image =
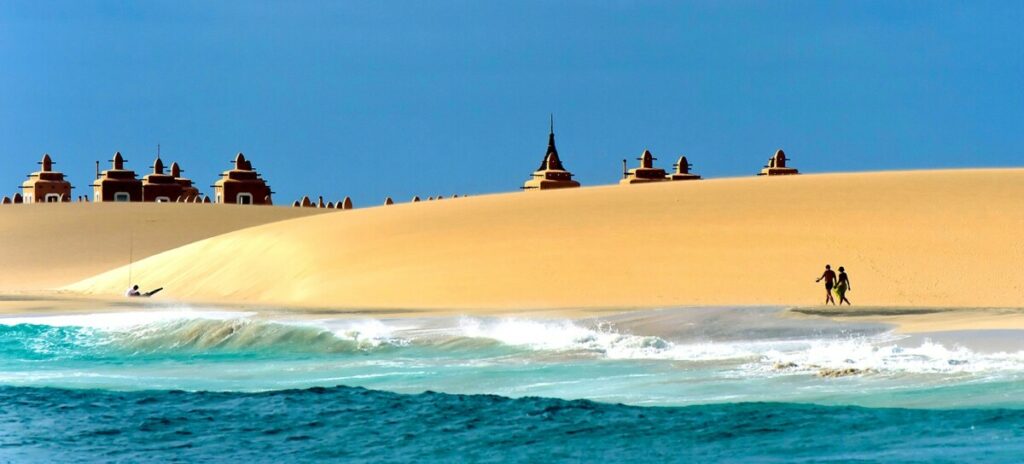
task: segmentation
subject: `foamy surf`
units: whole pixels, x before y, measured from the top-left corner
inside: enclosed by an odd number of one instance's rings
[[[636,332],[643,327],[620,320],[566,320],[474,317],[415,319],[266,319],[255,313],[183,308],[179,310],[0,319],[0,385],[250,391],[346,384],[402,392],[436,391],[592,399],[633,404],[684,404],[725,401],[800,401],[907,406],[953,403],[955,396],[967,393],[984,404],[1016,407],[1018,401],[1006,395],[1007,383],[1017,385],[1024,376],[1024,351],[978,351],[964,345],[912,339],[884,330],[779,320],[772,312],[679,310],[682,317],[714,317],[714,321],[678,321],[679,330],[662,329],[658,335]],[[728,319],[736,314],[745,319],[742,328]]]

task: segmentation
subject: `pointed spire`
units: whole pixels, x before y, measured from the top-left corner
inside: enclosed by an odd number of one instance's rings
[[[547,153],[553,153],[557,154],[557,150],[555,146],[555,139],[553,129],[553,114],[551,114],[550,117],[549,133],[549,137],[548,148]]]
[[[180,167],[177,162],[172,162],[171,166],[170,167],[170,172],[171,176],[177,178],[181,177],[181,171]]]
[[[153,168],[154,170],[154,174],[163,174],[164,168],[163,161],[160,159],[159,154],[154,162]]]
[[[42,169],[40,169],[44,172],[48,172],[52,170],[52,161],[49,155],[50,154],[44,154],[44,155],[40,163],[42,165]]]
[[[113,163],[113,168],[116,170],[123,170],[124,163],[124,159],[119,151],[115,153],[112,161]]]
[[[565,170],[558,156],[553,129],[553,113],[550,117],[549,136],[548,147],[544,158],[541,165],[538,170]]]

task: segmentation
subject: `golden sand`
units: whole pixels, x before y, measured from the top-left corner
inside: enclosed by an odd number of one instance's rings
[[[856,305],[958,307],[1020,307],[1024,290],[1024,239],[1024,169],[887,172],[740,178],[501,194],[354,210],[289,220],[232,232],[161,253],[135,263],[133,271],[143,287],[166,286],[160,298],[334,308],[446,309],[463,311],[568,308],[644,308],[683,305],[819,305],[825,293],[815,281],[825,263],[846,266],[853,286],[848,296]],[[68,290],[91,295],[117,295],[124,291],[127,269],[120,268],[69,286]],[[68,233],[83,235],[83,245],[101,232],[70,227]],[[124,253],[104,259],[106,265],[125,263]],[[220,219],[213,215],[189,220],[192,225]]]
[[[63,203],[59,204],[25,204],[0,206],[0,290],[7,292],[22,292],[63,286],[111,269],[127,265],[130,258],[137,260],[205,238],[256,225],[315,214],[319,210],[263,207],[243,207],[232,205],[130,203]]]

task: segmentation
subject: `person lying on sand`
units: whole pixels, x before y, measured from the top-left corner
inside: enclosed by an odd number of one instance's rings
[[[825,280],[826,298],[825,305],[831,303],[835,306],[835,301],[832,295],[832,290],[836,276],[835,272],[831,270],[830,264],[826,264],[824,273],[815,282],[819,282],[824,279]]]
[[[164,287],[161,287],[145,293],[140,293],[138,285],[134,285],[126,291],[125,294],[126,297],[150,297],[155,294],[161,291]]]
[[[849,305],[851,305],[850,301],[845,296],[846,292],[852,290],[848,277],[843,266],[838,267],[839,272],[838,279],[835,289],[837,294],[840,298],[839,305],[845,302]]]

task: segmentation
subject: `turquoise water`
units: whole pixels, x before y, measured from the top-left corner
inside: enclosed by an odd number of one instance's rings
[[[175,456],[185,460],[256,460],[341,458],[368,461],[637,461],[641,460],[786,461],[1013,461],[1024,426],[1024,358],[1018,333],[974,333],[961,336],[905,337],[884,326],[781,317],[777,309],[689,308],[577,321],[517,318],[351,319],[270,318],[256,314],[182,308],[121,313],[0,319],[0,461],[162,461]],[[843,369],[855,374],[836,378],[822,375]]]
[[[751,403],[647,408],[590,402],[537,398],[511,399],[499,396],[426,393],[407,395],[345,387],[253,393],[196,393],[157,391],[113,392],[0,387],[0,459],[24,462],[83,462],[106,461],[139,462],[282,462],[337,460],[347,462],[962,462],[991,461],[1019,462],[1024,450],[1024,410],[908,410],[768,403]]]

